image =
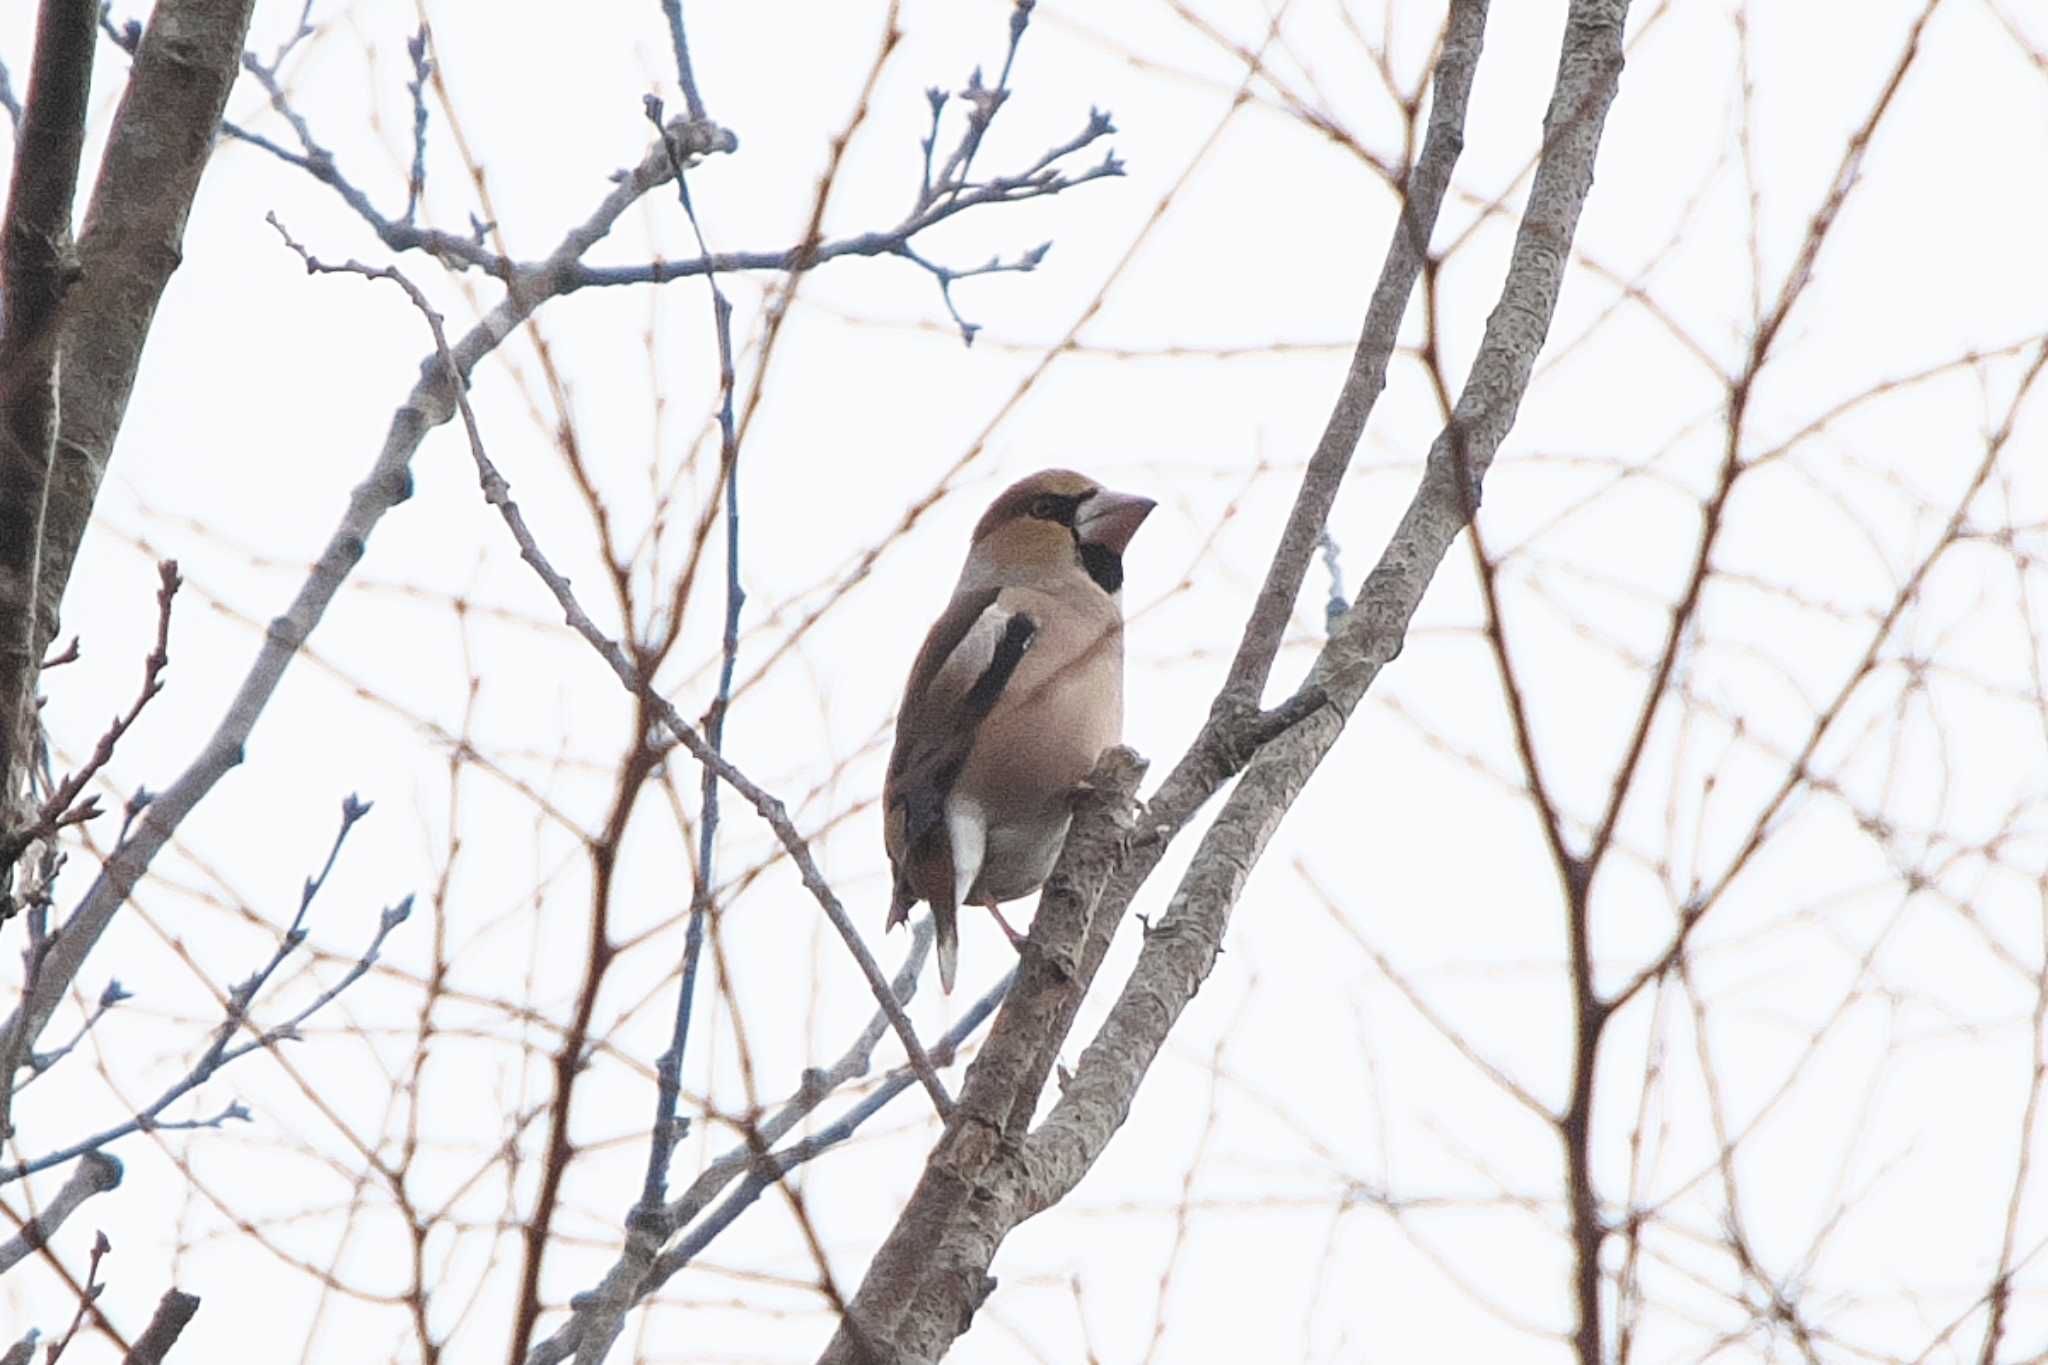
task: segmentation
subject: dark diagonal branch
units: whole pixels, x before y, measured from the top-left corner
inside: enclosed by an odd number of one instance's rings
[[[200,1297],[173,1288],[165,1292],[144,1331],[124,1357],[121,1365],[161,1365],[200,1306]]]

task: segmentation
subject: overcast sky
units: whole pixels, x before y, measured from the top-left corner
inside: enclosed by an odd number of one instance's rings
[[[2047,954],[2042,532],[2048,505],[2037,395],[1946,551],[1857,671],[2011,411],[2048,319],[2048,20],[2022,0],[1946,0],[1764,369],[1737,438],[1741,458],[1776,452],[1740,485],[1594,913],[1601,983],[1610,990],[1654,958],[1678,907],[1738,855],[1816,719],[1857,678],[1801,784],[1701,930],[1691,960],[1701,1015],[1675,979],[1618,1017],[1603,1054],[1596,1155],[1614,1213],[1634,1190],[1655,1209],[1638,1350],[1653,1360],[1762,1359],[1729,1258],[1712,1104],[1740,1136],[1738,1213],[1766,1274],[1805,1295],[1825,1359],[1970,1357],[2009,1222],[2020,1257],[2048,1239],[2048,1207],[2030,1187],[2013,1200]],[[927,273],[899,259],[834,260],[803,280],[765,376],[754,362],[772,273],[728,280],[742,351],[741,576],[748,592],[729,751],[789,804],[886,967],[907,941],[883,936],[886,867],[875,810],[888,727],[912,655],[988,501],[1008,481],[1065,464],[1161,502],[1129,553],[1127,737],[1163,773],[1195,733],[1348,360],[1397,202],[1358,149],[1397,162],[1401,122],[1368,48],[1413,90],[1425,77],[1442,6],[1039,4],[979,169],[1024,167],[1108,109],[1126,175],[961,216],[919,249],[957,269],[1052,242],[1033,272],[963,281],[953,301],[980,330],[971,348]],[[366,1148],[395,1159],[417,1084],[421,1146],[407,1178],[418,1209],[451,1211],[426,1244],[433,1330],[465,1362],[501,1358],[541,1129],[513,1118],[544,1102],[590,934],[583,838],[603,821],[633,711],[487,508],[458,425],[431,434],[414,463],[415,495],[379,527],[340,600],[266,714],[244,762],[190,821],[86,971],[138,997],[19,1110],[25,1154],[130,1111],[184,1069],[217,1015],[214,992],[247,974],[295,911],[347,792],[377,804],[351,838],[312,916],[328,982],[412,892],[421,912],[286,1064],[255,1056],[208,1086],[194,1114],[240,1097],[255,1121],[226,1131],[134,1139],[119,1194],[103,1198],[58,1246],[81,1275],[91,1225],[111,1235],[104,1309],[128,1332],[169,1281],[206,1301],[181,1358],[414,1361],[403,1219],[378,1181],[359,1186]],[[1556,1137],[1471,1057],[1560,1105],[1571,1059],[1562,904],[1523,785],[1468,553],[1454,550],[1397,661],[1267,851],[1232,922],[1226,952],[1100,1165],[1065,1205],[1013,1236],[995,1264],[1000,1285],[954,1358],[973,1361],[1566,1359],[1569,1276]],[[1921,8],[1642,1],[1550,344],[1489,482],[1481,521],[1548,780],[1574,840],[1596,822],[1729,444],[1729,390]],[[188,232],[66,606],[85,655],[45,680],[60,769],[132,696],[154,620],[155,558],[176,558],[186,580],[169,686],[109,768],[108,788],[163,787],[195,753],[368,468],[430,342],[398,290],[347,276],[309,277],[264,215],[321,257],[394,259],[331,191],[259,149],[223,144]],[[430,89],[424,222],[494,222],[502,250],[536,259],[645,153],[650,89],[680,107],[659,7],[314,2],[314,32],[285,62],[296,106],[346,173],[396,215],[411,155],[406,39],[424,17],[442,82]],[[714,481],[715,352],[702,282],[590,290],[556,301],[477,371],[481,435],[550,556],[608,632],[622,628],[557,431],[567,421],[637,582],[655,601],[670,592]],[[710,114],[740,137],[690,176],[713,250],[782,250],[801,240],[834,135],[847,127],[882,44],[878,3],[691,5],[696,70]],[[643,804],[620,858],[611,936],[629,943],[595,1012],[606,1048],[579,1094],[549,1305],[589,1286],[609,1263],[637,1189],[689,896],[697,773]],[[718,860],[732,1009],[701,1000],[685,1108],[742,1109],[831,1061],[873,1006],[772,837],[729,800]],[[1453,191],[1436,234],[1447,379],[1461,382],[1503,270],[1555,65],[1562,3],[1495,4]],[[830,1334],[818,1271],[785,1201],[763,1198],[644,1318],[647,1360],[811,1359]],[[894,225],[917,187],[927,89],[995,73],[1007,5],[907,2],[824,219],[828,239]],[[937,1125],[913,1088],[858,1140],[804,1169],[803,1205],[848,1292],[914,1182]],[[1354,592],[1410,494],[1439,421],[1421,364],[1399,356],[1331,523],[1336,568]],[[724,561],[715,552],[661,683],[687,717],[712,694]],[[695,255],[673,196],[649,194],[589,258],[603,264]],[[965,917],[961,986],[911,1016],[936,1034],[1006,970],[1013,955],[978,913]],[[397,260],[463,331],[500,295],[417,254]],[[68,1322],[69,1299],[34,1267],[0,1283],[0,1322]],[[2029,1261],[2016,1281],[2009,1349],[2046,1350],[2048,1269]],[[456,996],[412,1077],[420,980],[440,953]],[[1319,565],[1277,669],[1290,688],[1324,637]],[[1125,927],[1068,1046],[1071,1063],[1137,952]],[[731,1128],[700,1121],[676,1159],[680,1179],[733,1144]],[[270,54],[292,31],[298,6],[263,0],[251,48]],[[102,44],[93,126],[104,133],[127,58]],[[246,77],[228,116],[288,141]],[[7,68],[25,78],[26,6],[0,15]],[[1153,877],[1137,908],[1156,917],[1192,840]]]

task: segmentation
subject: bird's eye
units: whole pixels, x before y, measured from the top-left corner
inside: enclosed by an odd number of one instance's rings
[[[1030,511],[1033,518],[1061,521],[1061,500],[1051,495],[1041,495],[1033,501]]]

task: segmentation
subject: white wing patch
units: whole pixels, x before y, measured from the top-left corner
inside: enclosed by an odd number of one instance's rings
[[[998,648],[1017,612],[998,599],[987,606],[934,674],[930,692],[956,702],[967,697],[995,660]]]

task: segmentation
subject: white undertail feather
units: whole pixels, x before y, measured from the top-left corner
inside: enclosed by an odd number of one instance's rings
[[[955,795],[948,798],[944,807],[954,875],[952,906],[946,914],[935,914],[938,933],[937,948],[942,988],[948,995],[952,991],[957,970],[959,909],[965,905],[982,869],[987,847],[988,831],[986,813],[978,802]]]
[[[955,910],[967,904],[975,884],[981,873],[987,851],[988,825],[986,813],[979,802],[956,795],[948,796],[944,806],[954,874],[953,903]]]
[[[952,991],[957,973],[958,952],[957,910],[954,915],[938,916],[935,912],[936,938],[936,948],[942,988],[948,995]]]

